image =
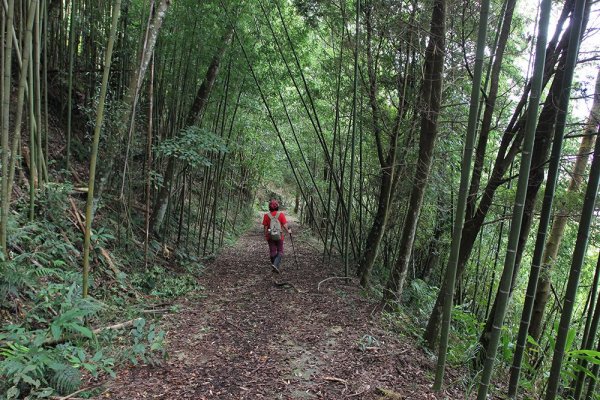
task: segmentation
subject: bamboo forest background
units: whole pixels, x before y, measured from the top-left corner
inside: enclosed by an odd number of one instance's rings
[[[312,233],[323,263],[342,260],[340,274],[353,278],[378,305],[390,328],[415,337],[438,361],[436,386],[441,388],[445,363],[468,366],[464,386],[483,400],[489,391],[532,397],[600,399],[595,385],[600,364],[599,319],[600,236],[596,200],[600,167],[598,132],[600,119],[599,2],[590,0],[541,1],[540,5],[518,0],[289,1],[99,0],[2,0],[1,117],[2,179],[0,293],[0,388],[10,398],[74,391],[82,370],[92,374],[111,373],[118,363],[161,359],[164,334],[155,324],[137,322],[126,351],[117,351],[109,334],[92,343],[91,321],[117,322],[119,312],[135,318],[144,296],[175,297],[195,289],[205,263],[249,228],[270,198],[278,198]]]

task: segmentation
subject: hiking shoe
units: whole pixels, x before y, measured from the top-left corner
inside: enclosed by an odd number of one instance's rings
[[[278,273],[280,273],[279,269],[274,265],[272,265],[272,271]]]

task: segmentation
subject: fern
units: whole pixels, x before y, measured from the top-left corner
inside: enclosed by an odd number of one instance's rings
[[[56,270],[54,269],[43,267],[37,267],[32,270],[31,274],[39,278],[52,276],[56,276],[58,275]]]
[[[10,262],[4,262],[0,263],[0,306],[5,305],[8,295],[17,296],[20,290],[26,287],[34,287],[37,281],[37,279],[24,266],[12,261]]]
[[[53,366],[53,374],[50,379],[50,384],[52,388],[62,395],[67,395],[74,392],[80,388],[82,381],[82,376],[79,370],[67,364],[58,364]]]

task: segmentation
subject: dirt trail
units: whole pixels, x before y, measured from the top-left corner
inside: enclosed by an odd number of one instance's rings
[[[121,371],[102,398],[137,399],[161,398],[167,399],[380,399],[377,388],[385,388],[402,394],[402,399],[436,399],[430,390],[432,365],[430,360],[412,345],[381,329],[371,314],[374,305],[360,296],[358,288],[337,278],[323,282],[319,292],[317,286],[319,282],[341,271],[339,266],[323,265],[320,252],[302,240],[301,227],[294,224],[298,269],[294,262],[291,243],[287,237],[281,275],[273,273],[268,262],[268,251],[257,220],[256,227],[239,239],[235,246],[227,249],[207,268],[207,272],[201,279],[207,297],[198,301],[180,300],[183,312],[164,317],[162,323],[168,332],[168,360],[158,367],[142,366]],[[444,398],[465,398],[458,392],[445,394]]]

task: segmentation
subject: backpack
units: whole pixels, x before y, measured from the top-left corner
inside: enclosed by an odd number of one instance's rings
[[[276,241],[280,241],[282,237],[281,224],[279,220],[280,211],[279,213],[278,211],[274,217],[270,212],[268,214],[270,218],[270,225],[269,229],[270,235],[270,240]]]

